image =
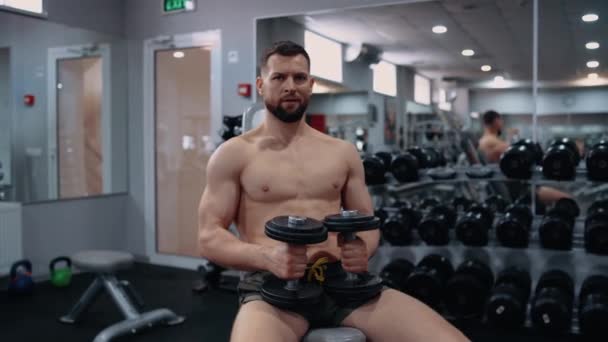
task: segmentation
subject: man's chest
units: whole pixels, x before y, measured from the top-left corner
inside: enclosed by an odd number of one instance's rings
[[[243,191],[254,200],[263,201],[271,201],[292,199],[296,198],[329,199],[339,196],[347,180],[348,168],[343,159],[326,157],[321,150],[307,155],[289,155],[282,153],[260,153],[247,164],[241,175],[241,186]]]

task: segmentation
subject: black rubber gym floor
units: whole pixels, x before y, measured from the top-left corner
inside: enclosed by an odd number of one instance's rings
[[[193,271],[137,263],[133,269],[118,273],[119,279],[129,280],[145,301],[145,310],[165,307],[188,318],[182,325],[173,327],[156,327],[135,335],[127,336],[114,341],[149,341],[153,342],[168,341],[172,342],[191,341],[228,341],[232,323],[237,311],[236,294],[224,291],[216,290],[200,295],[191,291],[193,283],[197,278],[197,274]],[[65,325],[58,322],[57,318],[67,312],[92,281],[93,276],[89,274],[76,275],[69,288],[63,289],[54,288],[49,282],[36,284],[35,294],[28,297],[13,297],[8,295],[6,291],[0,291],[0,341],[92,341],[95,335],[104,328],[122,319],[121,315],[117,308],[106,295],[101,296],[86,314],[84,319],[76,325]],[[457,326],[464,331],[466,335],[474,341],[500,342],[513,341],[521,342],[536,341],[558,342],[563,341],[591,341],[580,337],[566,336],[543,337],[531,329],[526,328],[515,331],[496,331],[476,323],[466,325],[461,323]]]

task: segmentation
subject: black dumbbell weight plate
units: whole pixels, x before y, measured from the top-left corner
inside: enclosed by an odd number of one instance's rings
[[[381,278],[368,273],[361,274],[357,274],[357,277],[353,279],[341,278],[335,278],[327,279],[323,284],[324,289],[333,299],[342,304],[352,302],[369,300],[379,294],[382,289],[383,285]]]
[[[261,291],[261,295],[265,301],[277,307],[287,309],[292,309],[298,307],[314,306],[318,304],[322,295],[322,287],[315,283],[306,283],[300,282],[298,290],[290,290],[286,288],[287,281],[274,277],[269,277],[262,286]]]
[[[313,244],[322,242],[327,239],[327,231],[322,222],[314,219],[302,217],[294,217],[298,220],[298,224],[290,223],[290,216],[278,216],[266,222],[265,229],[265,234],[269,237],[276,240],[288,243],[299,244]]]
[[[380,226],[380,219],[374,216],[357,213],[350,216],[345,216],[342,214],[337,214],[326,216],[323,223],[327,227],[328,231],[342,233],[348,233],[371,230],[378,229]]]

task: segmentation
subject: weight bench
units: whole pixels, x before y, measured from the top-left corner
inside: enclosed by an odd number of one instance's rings
[[[143,304],[137,293],[133,290],[128,282],[118,280],[115,275],[116,271],[129,268],[133,265],[134,259],[130,253],[114,251],[96,250],[90,250],[77,253],[71,257],[74,265],[83,271],[95,273],[97,276],[68,314],[59,319],[61,323],[74,324],[86,310],[105,289],[119,308],[126,319],[106,328],[95,336],[94,342],[105,342],[110,341],[114,338],[131,333],[135,333],[144,328],[160,323],[175,325],[182,323],[185,319],[165,308],[140,313],[132,301],[142,306]]]

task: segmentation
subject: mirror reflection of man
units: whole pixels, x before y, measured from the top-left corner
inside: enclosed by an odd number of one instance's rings
[[[479,149],[487,163],[498,163],[501,155],[509,146],[509,141],[520,132],[515,127],[508,130],[506,142],[500,138],[504,127],[504,122],[501,116],[497,111],[489,110],[483,114],[483,119],[484,131],[482,136],[479,141]]]
[[[504,122],[500,114],[492,109],[483,114],[482,118],[484,127],[482,136],[479,141],[478,148],[479,151],[487,163],[498,163],[503,152],[505,152],[510,145],[509,143],[519,132],[517,128],[509,128],[507,131],[507,140],[502,140],[501,137],[504,127]],[[573,197],[569,194],[551,187],[542,186],[537,188],[536,194],[541,202],[545,204],[550,204],[561,198],[569,198]]]

